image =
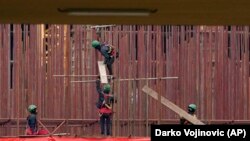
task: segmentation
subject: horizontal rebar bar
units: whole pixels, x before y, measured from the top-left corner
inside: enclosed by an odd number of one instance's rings
[[[117,26],[115,25],[97,25],[95,26],[91,26],[91,28],[99,28],[108,27]]]
[[[113,76],[111,75],[52,75],[55,77],[91,77],[104,76]]]
[[[178,77],[156,77],[154,78],[135,78],[121,79],[116,79],[113,81],[132,81],[147,80],[156,80],[160,79],[158,80],[172,79],[178,79]],[[85,83],[96,82],[96,80],[85,80],[81,81],[71,81],[71,83]]]
[[[156,78],[153,77],[151,78],[135,78],[121,79],[117,80],[120,81],[129,81],[133,80],[131,81],[135,80],[133,81],[140,80],[156,80],[160,79],[158,80],[171,79],[178,79],[178,77],[154,77]]]

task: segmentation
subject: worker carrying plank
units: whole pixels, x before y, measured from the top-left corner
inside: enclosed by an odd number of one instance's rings
[[[192,116],[196,117],[195,112],[196,112],[196,108],[197,108],[195,104],[189,104],[188,107],[188,114],[192,115]],[[180,117],[180,124],[183,125],[193,125],[193,124],[184,118],[185,117]]]
[[[117,59],[119,56],[119,54],[117,50],[116,52],[114,46],[102,43],[98,42],[100,41],[94,40],[92,42],[92,47],[96,49],[101,53],[105,60],[104,59],[104,64],[106,64],[109,72],[109,75],[113,75],[112,65],[114,62],[116,57]]]
[[[194,125],[205,125],[204,123],[199,120],[194,116],[190,115],[190,113],[194,113],[196,110],[196,105],[192,104],[188,106],[191,108],[189,108],[191,112],[189,113],[182,109],[178,106],[174,104],[174,103],[162,96],[161,96],[155,91],[147,86],[144,86],[142,89],[144,92],[156,100],[160,100],[158,101],[160,102],[167,107],[179,115],[180,115],[180,118],[184,117],[187,120]]]

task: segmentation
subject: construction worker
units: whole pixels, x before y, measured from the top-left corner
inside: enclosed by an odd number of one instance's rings
[[[105,135],[105,134],[109,136],[110,134],[111,136],[110,128],[111,130],[111,117],[113,112],[112,111],[112,106],[110,104],[104,103],[100,106],[102,107],[99,109],[100,122],[101,128],[101,134],[104,135]]]
[[[113,95],[110,95],[110,86],[109,84],[105,84],[102,90],[101,88],[100,79],[97,79],[96,84],[96,88],[98,92],[99,96],[98,101],[96,105],[99,110],[100,121],[101,133],[103,135],[111,135],[110,131],[111,125],[112,108],[111,103],[112,103]]]
[[[109,94],[110,93],[110,89],[111,89],[109,84],[105,84],[103,87],[103,90],[101,87],[100,81],[100,77],[98,77],[98,79],[96,81],[96,89],[99,95],[98,98],[98,103],[97,101],[96,105],[99,110],[104,103],[109,104],[114,101],[113,99],[113,95]]]
[[[119,55],[118,51],[115,52],[114,46],[106,44],[101,44],[99,41],[95,40],[93,41],[92,42],[92,47],[93,47],[99,51],[104,57],[105,58],[104,63],[105,65],[106,63],[109,73],[109,75],[113,75],[112,64],[114,63],[115,57],[118,58],[119,56]]]
[[[37,106],[35,105],[29,105],[28,110],[30,114],[28,115],[27,120],[27,125],[26,134],[29,135],[36,135],[38,130],[37,117]]]
[[[196,117],[195,113],[196,111],[196,105],[194,104],[189,104],[188,107],[188,113],[193,116]],[[185,118],[181,117],[180,120],[180,124],[183,125],[192,125],[192,123],[191,123],[187,120]]]

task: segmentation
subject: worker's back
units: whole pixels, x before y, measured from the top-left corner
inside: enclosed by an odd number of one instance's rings
[[[100,109],[99,111],[101,114],[105,114],[110,115],[112,114],[112,109],[108,104],[104,104]],[[106,107],[106,105],[107,105],[107,106]],[[110,107],[107,107],[108,106]]]

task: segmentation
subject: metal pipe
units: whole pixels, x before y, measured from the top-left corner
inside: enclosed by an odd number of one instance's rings
[[[91,77],[104,76],[113,76],[111,75],[52,75],[55,77]]]
[[[39,120],[38,121],[38,122],[41,126],[42,124],[42,127],[46,129],[49,133],[50,135],[50,132],[44,124]]]
[[[132,81],[147,80],[157,80],[172,79],[178,79],[178,77],[158,77],[154,78],[136,78],[122,79],[117,79],[113,81]],[[83,81],[71,81],[71,83],[83,83],[96,82],[96,80],[87,80]]]
[[[61,122],[59,126],[55,129],[53,129],[55,130],[51,132],[50,135],[55,133],[66,121],[65,119],[63,122]]]
[[[170,79],[178,79],[178,77],[155,77],[153,78],[134,78],[122,79],[118,79],[118,81],[126,81],[135,80],[133,81],[140,80],[157,80]]]
[[[69,81],[72,83],[87,83],[96,82],[96,80],[88,80],[84,81]]]
[[[99,28],[108,27],[117,26],[115,25],[97,25],[95,26],[90,26],[90,28]]]

